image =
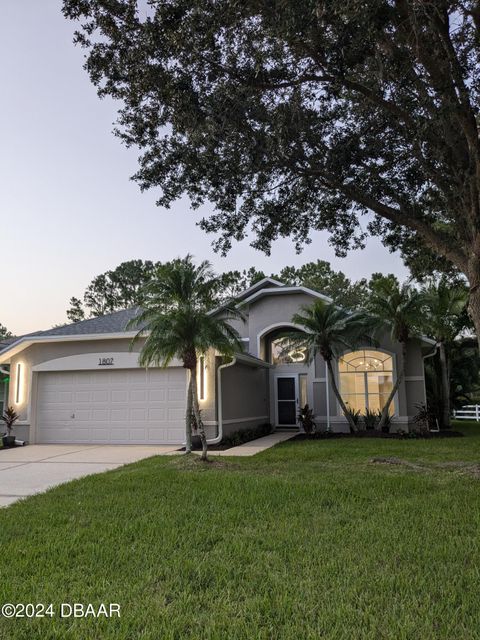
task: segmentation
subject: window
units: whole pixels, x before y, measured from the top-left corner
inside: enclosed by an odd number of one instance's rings
[[[293,345],[288,338],[283,337],[276,339],[271,342],[271,358],[270,360],[272,364],[302,364],[306,363],[307,357],[307,353],[306,348],[299,348]]]
[[[340,392],[347,405],[353,409],[364,413],[367,408],[372,411],[377,411],[383,409],[393,386],[393,358],[388,354],[373,350],[362,350],[345,354],[339,361],[339,374]],[[391,408],[395,412],[394,401]]]
[[[307,386],[307,374],[299,374],[299,399],[301,408],[305,407],[308,403]]]

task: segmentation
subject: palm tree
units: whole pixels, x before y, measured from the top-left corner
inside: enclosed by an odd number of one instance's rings
[[[439,357],[442,397],[443,397],[441,423],[444,428],[448,427],[450,423],[450,361],[449,354],[455,339],[468,324],[468,316],[466,310],[468,299],[468,291],[464,284],[452,283],[443,278],[437,284],[431,282],[423,287],[420,292],[423,307],[422,318],[422,325],[426,334],[436,341]]]
[[[348,422],[352,432],[356,432],[358,429],[338,389],[332,363],[333,359],[337,359],[346,350],[352,350],[361,344],[372,344],[373,326],[370,318],[363,312],[349,312],[322,300],[317,300],[313,305],[302,306],[301,311],[293,316],[292,322],[300,327],[303,331],[289,334],[289,339],[298,348],[306,349],[310,363],[318,352],[326,362],[333,391]]]
[[[372,291],[367,303],[367,309],[378,319],[379,324],[389,328],[392,340],[401,344],[402,352],[402,367],[397,373],[397,377],[382,411],[379,426],[380,430],[388,418],[390,406],[397,391],[405,375],[405,366],[407,354],[407,342],[416,332],[415,328],[418,324],[421,311],[421,298],[419,292],[407,283],[400,285],[396,279],[388,278],[380,278],[372,285]]]
[[[188,254],[185,259],[178,259],[160,266],[149,283],[143,289],[143,305],[137,316],[128,325],[140,329],[131,344],[144,335],[145,339],[139,358],[140,365],[147,367],[152,365],[166,367],[175,358],[180,359],[190,374],[187,394],[186,427],[186,453],[191,453],[191,431],[192,415],[202,443],[202,460],[207,460],[207,441],[199,408],[197,389],[197,370],[198,356],[213,348],[224,356],[231,356],[243,348],[237,331],[228,323],[228,319],[243,317],[230,303],[223,303],[221,317],[211,311],[215,305],[218,288],[217,280],[208,261],[204,261],[197,266]]]

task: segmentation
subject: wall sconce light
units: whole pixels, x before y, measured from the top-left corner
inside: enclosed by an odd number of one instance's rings
[[[16,370],[15,393],[15,403],[20,405],[22,398],[22,367],[21,363],[17,363]]]

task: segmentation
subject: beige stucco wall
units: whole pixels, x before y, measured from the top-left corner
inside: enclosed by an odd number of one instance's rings
[[[222,407],[223,431],[226,435],[234,431],[250,428],[270,421],[269,412],[269,387],[268,368],[256,368],[237,362],[234,366],[224,368],[221,373],[222,379]]]
[[[35,383],[36,375],[32,369],[37,365],[59,358],[84,354],[95,354],[106,356],[111,353],[129,353],[131,346],[131,338],[120,338],[116,339],[107,339],[34,344],[12,357],[10,366],[11,374],[11,380],[9,392],[9,402],[21,416],[16,429],[18,437],[29,440],[31,431],[30,426],[34,419],[35,399]],[[215,391],[215,374],[216,368],[215,355],[212,351],[205,355],[205,372],[206,394],[205,399],[199,401],[202,417],[208,422],[216,422]],[[17,374],[17,366],[21,363],[21,395],[20,402],[16,404]],[[135,354],[140,352],[143,343],[140,339],[133,347],[131,351]],[[211,424],[209,437],[216,435],[216,426]]]
[[[311,296],[302,293],[300,294],[285,294],[274,296],[267,296],[251,303],[249,310],[249,340],[250,352],[253,356],[264,358],[265,354],[258,350],[258,336],[271,326],[291,323],[293,315],[299,311],[302,304],[311,304],[313,300]]]
[[[241,363],[223,370],[223,401],[224,421],[241,420],[232,427],[225,425],[226,432],[252,426],[247,419],[267,415],[273,424],[275,413],[274,380],[275,373],[308,373],[308,401],[313,407],[318,424],[325,424],[327,412],[326,403],[326,367],[322,357],[316,356],[314,364],[303,367],[289,366],[269,369],[253,368]],[[34,344],[12,357],[9,401],[21,416],[21,423],[17,429],[19,436],[28,438],[28,426],[32,418],[31,409],[35,385],[32,367],[53,359],[81,354],[100,354],[107,357],[110,352],[125,353],[130,352],[131,338],[101,339],[79,340]],[[233,321],[236,327],[245,339],[246,350],[256,357],[265,357],[262,348],[263,338],[269,330],[282,325],[288,326],[302,305],[312,303],[315,299],[304,292],[262,297],[243,309],[249,318],[247,323]],[[408,421],[417,411],[415,404],[425,401],[423,362],[420,341],[412,340],[408,344],[405,380],[400,386],[397,396],[396,413],[400,421]],[[211,352],[206,355],[205,369],[206,397],[199,402],[208,437],[215,437],[217,433],[217,371],[223,360]],[[401,345],[392,343],[389,334],[381,336],[379,348],[393,354],[396,374],[402,368]],[[340,430],[344,427],[344,420],[330,384],[330,415]],[[22,396],[19,403],[15,403],[17,367],[18,362],[22,364]],[[140,340],[133,348],[133,352],[139,352],[143,344]]]

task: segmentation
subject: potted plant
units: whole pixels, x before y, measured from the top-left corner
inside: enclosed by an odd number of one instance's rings
[[[301,431],[303,431],[307,434],[310,434],[314,432],[316,427],[315,423],[313,419],[313,411],[307,403],[303,408],[300,408],[297,418],[300,426]]]
[[[19,419],[19,416],[12,407],[8,407],[3,414],[2,419],[6,426],[7,430],[7,434],[3,435],[2,440],[4,447],[13,447],[15,444],[15,437],[12,433],[13,426],[15,422]]]

